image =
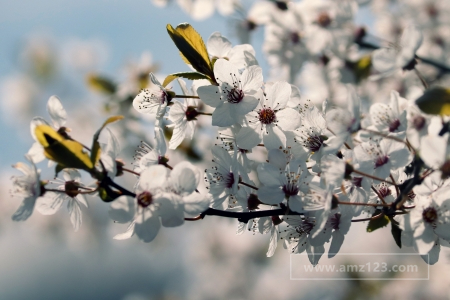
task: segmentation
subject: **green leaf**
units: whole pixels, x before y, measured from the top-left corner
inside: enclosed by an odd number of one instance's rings
[[[417,106],[425,113],[435,115],[446,115],[446,116],[450,115],[450,89],[445,88],[441,87],[432,87],[424,92],[424,94],[416,100]]]
[[[190,24],[186,23],[181,23],[174,29],[169,23],[166,28],[171,38],[177,47],[180,51],[183,59],[186,63],[191,65],[197,71],[209,77],[209,79],[214,81],[214,75],[212,65],[205,45],[202,38],[194,28]]]
[[[371,64],[372,66],[371,59],[371,55],[368,55],[364,56],[355,63],[354,71],[357,82],[359,82],[369,77],[371,70]]]
[[[117,87],[115,83],[110,79],[106,77],[96,74],[89,74],[87,78],[87,82],[89,87],[96,91],[98,91],[102,93],[110,95],[115,93],[117,89]]]
[[[84,146],[77,141],[66,139],[51,127],[47,125],[40,125],[35,128],[35,134],[38,141],[44,148],[44,153],[47,158],[56,162],[62,167],[67,168],[71,168],[82,169],[91,172],[94,170],[94,166],[91,161],[89,156],[82,147]]]
[[[389,219],[387,216],[384,215],[376,219],[370,220],[367,227],[367,232],[372,232],[380,228],[385,227],[388,225],[390,220]],[[381,210],[377,209],[373,215],[371,216],[374,217],[380,214],[381,212]]]
[[[204,74],[197,72],[180,72],[178,73],[174,73],[167,76],[164,81],[162,85],[165,87],[176,78],[183,78],[191,80],[195,80],[204,79],[209,80],[210,78]]]
[[[102,186],[104,187],[99,187],[99,188],[98,192],[101,199],[105,202],[111,202],[113,201],[122,195],[122,194],[118,192],[113,190],[108,186]]]
[[[391,219],[391,232],[394,239],[396,243],[399,248],[402,248],[401,235],[402,230],[399,226],[399,223],[392,218]]]
[[[65,167],[59,164],[57,164],[55,168],[55,179],[58,175],[60,171],[61,172],[64,168]]]
[[[117,121],[123,119],[123,116],[113,116],[109,118],[103,123],[103,125],[97,131],[94,135],[93,138],[93,143],[91,148],[91,152],[90,159],[94,166],[97,163],[100,158],[101,153],[101,149],[100,145],[98,141],[99,136],[104,127],[109,124]]]

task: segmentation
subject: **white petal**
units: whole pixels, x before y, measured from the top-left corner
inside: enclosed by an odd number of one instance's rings
[[[83,204],[87,209],[89,206],[86,200],[84,195],[82,194],[78,194],[75,198],[78,202],[79,204]]]
[[[282,202],[285,196],[283,191],[280,188],[271,186],[267,187],[268,186],[261,186],[258,191],[257,193],[259,198],[263,203],[271,205],[272,204],[278,204]]]
[[[113,239],[118,240],[122,240],[130,238],[134,235],[135,231],[135,221],[131,222],[127,228],[127,229],[124,233],[118,234],[113,237]]]
[[[108,212],[110,217],[115,221],[119,223],[125,223],[129,222],[134,218],[135,214],[135,198],[126,196],[121,196],[115,200],[111,203],[110,208]]]
[[[380,143],[380,147],[384,153],[386,153],[389,157],[389,161],[391,162],[393,169],[397,169],[401,167],[404,167],[410,163],[412,159],[412,157],[406,146],[398,142],[386,139],[383,139]]]
[[[67,114],[60,101],[57,96],[51,96],[47,104],[47,110],[50,116],[53,123],[54,127],[58,129],[64,126],[66,122],[67,118]]]
[[[271,233],[268,251],[267,250],[266,256],[268,257],[272,257],[276,250],[279,237],[279,234],[277,226],[273,225],[271,229]]]
[[[195,215],[199,214],[203,212],[209,207],[211,200],[207,195],[203,195],[199,193],[192,193],[192,194],[183,198],[184,204],[184,211],[189,214],[191,215]]]
[[[156,143],[155,148],[157,152],[160,156],[164,156],[167,150],[167,147],[163,129],[160,127],[155,127],[155,139]]]
[[[381,73],[389,72],[393,71],[396,67],[396,50],[392,48],[383,48],[381,49],[375,50],[372,55],[372,64],[375,69]]]
[[[307,251],[309,260],[312,265],[315,266],[317,265],[321,257],[324,253],[325,251],[324,246],[310,246],[310,244],[307,244],[306,251]]]
[[[215,162],[219,165],[222,170],[219,170],[219,172],[226,172],[230,171],[231,168],[230,168],[233,163],[233,161],[230,155],[226,150],[219,146],[213,146],[211,150]]]
[[[186,108],[183,103],[182,103],[178,101],[172,101],[172,106],[170,107],[169,116],[169,120],[175,123],[178,122],[180,122],[186,115],[186,111],[185,113]]]
[[[231,43],[226,37],[222,36],[220,32],[213,32],[208,39],[207,44],[207,49],[209,54],[213,57],[222,58],[227,57],[228,54],[232,47]]]
[[[158,189],[163,188],[167,180],[168,173],[167,168],[161,165],[153,165],[146,169],[141,173],[139,181],[139,192],[146,191],[150,191],[154,189]]]
[[[335,230],[332,234],[332,240],[328,254],[328,258],[331,258],[335,256],[339,251],[343,243],[345,237],[339,230]]]
[[[437,236],[435,235],[431,226],[427,224],[422,223],[417,227],[415,232],[414,233],[414,245],[418,252],[423,255],[427,254],[432,248],[434,245],[436,241]]]
[[[184,205],[180,202],[181,198],[180,196],[166,193],[156,201],[158,208],[158,213],[161,218],[161,222],[164,227],[174,227],[182,225],[184,222]]]
[[[286,168],[287,162],[286,155],[282,150],[278,149],[271,149],[273,150],[269,150],[268,157],[268,161],[269,161],[271,165],[275,166],[280,169],[283,170]]]
[[[440,249],[441,248],[439,242],[436,242],[433,246],[431,250],[425,255],[421,255],[422,259],[428,264],[430,265],[434,265],[439,259]]]
[[[305,211],[304,204],[303,206],[303,201],[301,201],[301,198],[297,195],[293,196],[292,195],[289,199],[289,208],[294,211],[300,213],[304,213]]]
[[[285,82],[275,82],[268,91],[266,91],[267,95],[267,99],[269,100],[267,105],[275,110],[279,110],[285,108],[290,98],[291,91],[291,87],[289,83]]]
[[[187,11],[187,12],[193,19],[198,21],[203,20],[211,16],[214,12],[214,1],[210,0],[192,0]],[[178,3],[181,3],[183,1],[178,0]]]
[[[432,168],[440,168],[444,162],[446,158],[447,138],[438,136],[429,135],[422,138],[421,141],[421,157],[426,164]]]
[[[63,170],[63,177],[65,181],[70,181],[74,180],[74,181],[78,182],[81,180],[81,176],[80,172],[77,169],[67,168]]]
[[[231,114],[231,110],[230,106],[233,105],[237,105],[228,102],[224,102],[216,108],[212,115],[212,124],[213,126],[226,127],[230,126],[236,123],[234,116]]]
[[[292,131],[296,129],[300,126],[301,122],[300,115],[297,111],[291,108],[284,108],[276,113],[276,118],[278,122],[277,125],[283,130],[288,131]]]
[[[63,193],[51,192],[47,192],[44,196],[37,199],[36,204],[36,208],[41,214],[46,215],[51,215],[55,213],[59,210],[63,203],[65,198],[69,198],[68,196]]]
[[[171,178],[171,182],[174,188],[178,194],[191,194],[197,187],[199,183],[200,179],[200,175],[198,171],[191,163],[187,162],[184,162],[177,164],[171,172],[170,176]]]
[[[262,163],[257,167],[257,171],[258,177],[261,183],[267,186],[278,187],[279,187],[285,184],[284,183],[281,178],[281,177],[285,175],[280,175],[280,169],[276,166],[270,163]]]
[[[169,142],[169,149],[176,149],[183,141],[186,135],[187,127],[187,122],[180,122],[179,124],[175,124],[174,130],[173,131],[172,136]]]
[[[240,73],[237,67],[228,61],[224,59],[219,59],[215,62],[214,67],[214,73],[215,77],[219,79],[219,83],[220,82],[226,83],[234,87],[233,83],[237,81],[239,76],[240,78]]]
[[[402,52],[401,54],[403,62],[406,64],[414,58],[415,53],[421,45],[423,40],[423,35],[421,31],[417,27],[411,24],[405,28],[402,35],[400,43],[402,48]]]
[[[30,217],[33,211],[35,204],[36,199],[33,195],[32,197],[25,198],[22,202],[20,206],[14,214],[13,213],[12,220],[15,221],[24,221]]]
[[[256,97],[249,95],[245,95],[242,100],[238,104],[233,106],[234,109],[235,107],[234,113],[237,115],[245,115],[253,110],[258,106],[259,102],[259,101]]]
[[[266,125],[266,132],[263,133],[263,142],[265,147],[270,150],[270,149],[274,149],[285,148],[286,146],[286,137],[284,133],[278,126]]]
[[[137,218],[134,230],[138,238],[143,241],[147,243],[152,241],[156,236],[161,226],[161,222],[159,218],[156,214],[154,214],[142,220],[143,218],[139,217]]]
[[[78,202],[74,199],[69,199],[68,206],[69,213],[70,219],[75,231],[79,231],[78,230],[82,222],[82,215],[81,208]]]
[[[239,148],[244,149],[250,150],[257,145],[262,142],[262,137],[261,137],[259,132],[256,132],[260,129],[259,125],[256,129],[251,127],[242,127],[236,137],[236,141]]]
[[[30,131],[31,135],[35,141],[37,141],[36,137],[35,132],[36,127],[40,125],[50,125],[46,120],[41,117],[35,117],[31,120],[30,125]]]
[[[44,160],[45,159],[44,150],[43,146],[38,142],[34,142],[32,146],[27,153],[31,158],[31,159],[34,163],[38,163]]]
[[[243,88],[244,91],[248,91],[252,90],[256,91],[262,89],[263,79],[262,71],[261,67],[257,66],[251,66],[243,71],[241,78],[241,81]]]
[[[203,102],[208,105],[212,107],[216,107],[223,102],[221,99],[222,94],[220,92],[219,87],[210,85],[208,86],[202,86],[197,89],[197,91],[198,95]]]

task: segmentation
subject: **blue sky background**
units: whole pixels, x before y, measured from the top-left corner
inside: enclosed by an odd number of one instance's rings
[[[50,0],[36,1],[32,0],[10,1],[0,0],[0,59],[0,80],[17,73],[18,61],[18,52],[29,37],[37,35],[48,36],[57,44],[76,38],[83,40],[100,40],[108,46],[108,60],[98,72],[116,77],[126,61],[133,58],[137,60],[144,51],[150,51],[153,57],[153,61],[159,64],[161,73],[169,73],[187,70],[165,29],[167,23],[174,25],[183,22],[190,22],[206,40],[213,31],[229,32],[226,27],[227,22],[219,15],[202,22],[194,22],[175,5],[171,4],[166,8],[155,7],[150,0],[133,0],[129,1],[107,0],[89,1],[85,0],[75,1]],[[26,124],[12,126],[5,122],[3,115],[0,121],[1,135],[4,142],[0,144],[0,166],[6,167],[22,159],[32,141],[22,134],[17,139],[17,132],[27,132],[30,125]],[[42,103],[46,103],[47,98],[58,91],[48,91],[49,95],[43,95]],[[57,94],[61,98],[64,102],[64,95]]]

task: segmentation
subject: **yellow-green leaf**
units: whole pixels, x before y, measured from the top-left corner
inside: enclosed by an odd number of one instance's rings
[[[189,23],[183,23],[178,25],[175,29],[169,24],[167,26],[167,30],[170,36],[177,47],[180,51],[182,55],[183,60],[188,64],[192,65],[193,68],[199,72],[206,75],[211,79],[214,79],[214,75],[213,70],[206,47],[201,37]]]
[[[402,248],[401,235],[402,230],[399,226],[399,222],[395,221],[391,216],[391,232],[394,239],[396,243],[399,248]]]
[[[367,232],[372,232],[380,228],[385,227],[389,224],[390,220],[388,219],[390,218],[385,215],[382,216],[375,219],[370,220],[367,227]],[[381,213],[381,210],[378,210],[378,208],[372,216],[373,217],[377,216],[378,215]]]
[[[117,88],[116,84],[110,79],[106,77],[96,74],[89,74],[87,77],[87,82],[89,87],[96,91],[107,94],[113,94],[116,92]]]
[[[364,79],[368,78],[369,74],[370,76],[372,62],[371,64],[371,55],[368,55],[364,56],[356,62],[354,69],[355,76],[357,81],[359,82]]]
[[[98,161],[100,158],[101,153],[101,149],[100,145],[98,141],[99,136],[104,127],[109,124],[117,121],[123,119],[123,116],[118,115],[120,116],[113,116],[107,119],[94,135],[93,138],[93,143],[91,149],[91,153],[90,158],[93,164],[95,165]]]
[[[162,85],[165,87],[176,78],[183,78],[191,80],[195,80],[204,79],[209,80],[209,77],[201,73],[197,72],[181,72],[179,73],[174,73],[167,76],[164,81]]]
[[[435,115],[446,115],[446,116],[450,115],[450,89],[445,88],[441,87],[432,87],[424,92],[424,94],[416,100],[416,103],[421,110],[425,113]]]
[[[40,125],[35,128],[35,134],[38,141],[44,148],[44,153],[47,158],[56,162],[62,167],[67,168],[73,168],[82,169],[88,171],[93,171],[94,166],[90,159],[89,155],[84,150],[82,145],[77,141],[66,139],[51,127],[47,125]]]

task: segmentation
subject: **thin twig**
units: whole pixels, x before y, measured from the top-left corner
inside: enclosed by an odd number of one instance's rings
[[[199,96],[187,95],[176,95],[172,97],[175,98],[187,98],[196,99],[200,99],[200,97]]]

